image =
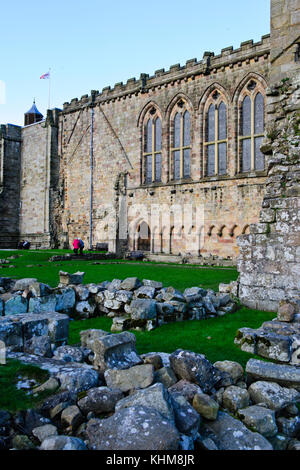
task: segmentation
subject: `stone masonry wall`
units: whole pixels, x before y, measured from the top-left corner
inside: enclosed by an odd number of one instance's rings
[[[258,213],[264,194],[265,172],[240,173],[237,143],[238,109],[244,89],[253,78],[264,91],[268,84],[269,66],[269,36],[264,36],[260,42],[246,41],[237,51],[230,47],[222,50],[221,55],[206,52],[202,61],[190,60],[183,67],[178,64],[171,67],[169,71],[159,70],[152,77],[142,74],[140,80],[130,79],[124,86],[121,82],[112,89],[106,88],[100,93],[96,92],[65,104],[59,120],[59,141],[61,200],[60,211],[63,207],[58,237],[71,243],[74,236],[80,236],[88,246],[90,233],[91,149],[92,109],[94,110],[93,123],[93,210],[92,245],[106,241],[110,242],[110,250],[118,247],[119,211],[121,206],[126,210],[134,205],[143,204],[147,213],[152,205],[189,203],[196,207],[203,203],[205,208],[205,223],[203,228],[205,243],[201,250],[203,255],[213,253],[221,257],[237,257],[236,236],[245,232],[250,224],[257,221]],[[203,117],[207,98],[214,90],[218,90],[226,101],[228,116],[228,173],[221,177],[205,177],[203,158]],[[172,110],[180,98],[184,100],[191,114],[192,143],[191,156],[191,178],[177,181],[172,180],[170,153],[171,132],[168,120]],[[142,138],[143,118],[151,106],[156,106],[162,121],[162,183],[145,184],[143,176],[142,149]],[[154,239],[150,251],[170,253],[170,234],[164,234],[164,245],[160,243],[163,227],[156,227],[150,224],[151,235]],[[183,236],[181,240],[173,240],[171,251],[175,253],[191,251]],[[125,238],[129,237],[128,248],[134,249],[136,233],[128,234],[125,229]],[[120,174],[123,179],[121,192],[119,185]],[[132,223],[129,215],[128,224]]]
[[[10,124],[0,126],[0,224],[1,228],[0,237],[0,247],[5,247],[16,248],[19,234],[19,206],[20,184],[21,143],[21,128]]]
[[[57,186],[58,167],[57,150],[57,128],[53,121],[55,110],[48,113],[47,120],[22,128],[22,157],[21,180],[21,191],[20,198],[21,202],[20,217],[20,238],[29,240],[33,246],[45,248],[50,246],[51,235],[51,198],[51,188]]]

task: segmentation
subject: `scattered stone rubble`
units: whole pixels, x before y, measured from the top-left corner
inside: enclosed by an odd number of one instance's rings
[[[284,366],[252,359],[247,363],[246,374],[239,363],[228,361],[220,361],[212,364],[203,355],[179,349],[170,354],[162,353],[150,353],[139,356],[136,351],[134,334],[127,332],[115,334],[99,330],[81,331],[81,346],[58,346],[51,359],[26,353],[9,351],[8,356],[26,363],[36,364],[49,371],[50,377],[44,384],[33,389],[32,393],[48,390],[56,392],[42,401],[37,408],[13,414],[0,410],[0,449],[77,450],[275,450],[300,449],[300,413],[297,404],[300,400],[300,368],[295,366]],[[289,367],[289,373],[276,375],[276,367]]]
[[[261,327],[257,329],[245,328],[239,328],[234,342],[243,350],[283,364],[300,365],[300,314],[296,314],[296,308],[294,303],[282,301],[279,306],[277,318],[263,323]]]
[[[60,270],[60,283],[55,289],[32,278],[21,279],[16,281],[9,278],[0,278],[0,315],[7,317],[16,314],[24,314],[28,313],[39,314],[53,312],[67,314],[73,318],[82,319],[105,315],[113,318],[112,331],[116,332],[125,331],[129,329],[142,330],[150,330],[168,322],[188,320],[199,320],[236,312],[237,306],[233,294],[216,292],[198,287],[187,288],[183,293],[172,287],[163,287],[161,282],[146,280],[140,281],[137,277],[128,278],[124,280],[116,279],[99,283],[83,284],[84,273],[80,272],[72,274]]]
[[[67,345],[70,316],[57,312],[28,313],[11,314],[0,317],[0,340],[7,345],[7,357],[38,366],[49,372],[49,378],[43,384],[34,384],[29,393],[36,395],[47,390],[49,397],[40,401],[37,408],[12,414],[4,410],[0,411],[0,449],[85,450],[300,450],[300,366],[291,361],[279,362],[278,358],[287,358],[285,344],[278,341],[272,359],[278,362],[249,359],[245,371],[239,363],[224,360],[212,364],[204,355],[180,349],[171,354],[156,352],[141,355],[137,353],[135,335],[127,330],[116,334],[97,329],[84,330],[80,332],[81,345]],[[191,297],[198,296],[207,301],[204,291],[193,288],[182,294],[174,289],[163,289],[160,284],[149,281],[141,283],[135,277],[106,284],[103,291],[96,285],[67,285],[64,289],[71,289],[86,300],[103,292],[113,293],[115,297],[109,300],[119,301],[119,296],[132,294],[130,303],[142,300],[150,301],[148,312],[153,308],[151,302],[163,303],[176,302],[188,305]],[[271,324],[275,327],[280,322],[283,330],[289,328],[295,335],[300,322],[289,306],[281,305],[276,319]],[[146,299],[133,295],[144,291],[150,287],[155,296]],[[18,284],[32,293],[32,280],[23,280]],[[35,284],[36,292],[51,295],[45,287]],[[242,348],[243,331],[242,327],[236,335]],[[1,283],[9,286],[8,292],[12,292],[11,283],[6,280]],[[267,348],[261,348],[255,352],[265,352]],[[54,295],[62,295],[63,289],[59,292]],[[283,344],[283,354],[279,350]]]

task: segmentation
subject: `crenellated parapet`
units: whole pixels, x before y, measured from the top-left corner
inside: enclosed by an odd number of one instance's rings
[[[126,98],[153,90],[178,84],[213,74],[216,74],[242,67],[251,63],[261,60],[269,61],[270,49],[270,34],[262,36],[261,41],[255,43],[253,40],[242,42],[239,48],[235,49],[231,46],[222,49],[220,54],[216,55],[212,52],[204,52],[203,58],[199,61],[195,58],[187,60],[185,65],[175,64],[171,65],[168,70],[162,69],[156,70],[152,76],[148,74],[141,74],[139,79],[133,78],[128,79],[126,83],[120,82],[116,83],[112,89],[109,85],[100,92],[95,90],[89,95],[85,94],[80,99],[74,98],[69,102],[65,102],[63,106],[63,112],[71,112],[90,105],[93,103],[99,103],[119,101]]]

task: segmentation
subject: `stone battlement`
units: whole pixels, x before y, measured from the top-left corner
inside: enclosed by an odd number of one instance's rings
[[[126,84],[119,82],[115,84],[113,88],[109,86],[104,88],[100,94],[98,90],[92,90],[90,95],[83,95],[80,99],[74,98],[69,102],[65,102],[63,106],[63,112],[71,112],[80,108],[96,103],[124,99],[135,94],[143,93],[154,87],[168,86],[169,84],[174,85],[175,81],[194,79],[198,76],[203,76],[212,73],[224,72],[226,68],[232,69],[237,66],[241,67],[244,63],[249,64],[251,60],[258,61],[261,56],[266,60],[269,58],[270,50],[270,34],[262,36],[261,41],[254,43],[252,39],[241,43],[240,48],[235,49],[231,46],[222,49],[220,54],[216,55],[212,52],[204,52],[203,59],[199,61],[195,58],[187,60],[185,65],[175,64],[170,66],[169,70],[162,69],[156,70],[153,76],[149,76],[149,74],[141,74],[139,80],[134,77],[127,80]]]

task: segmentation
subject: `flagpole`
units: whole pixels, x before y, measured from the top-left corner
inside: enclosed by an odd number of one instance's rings
[[[50,109],[50,97],[51,81],[51,72],[50,74],[51,69],[49,67],[49,86],[48,101],[48,109]]]

